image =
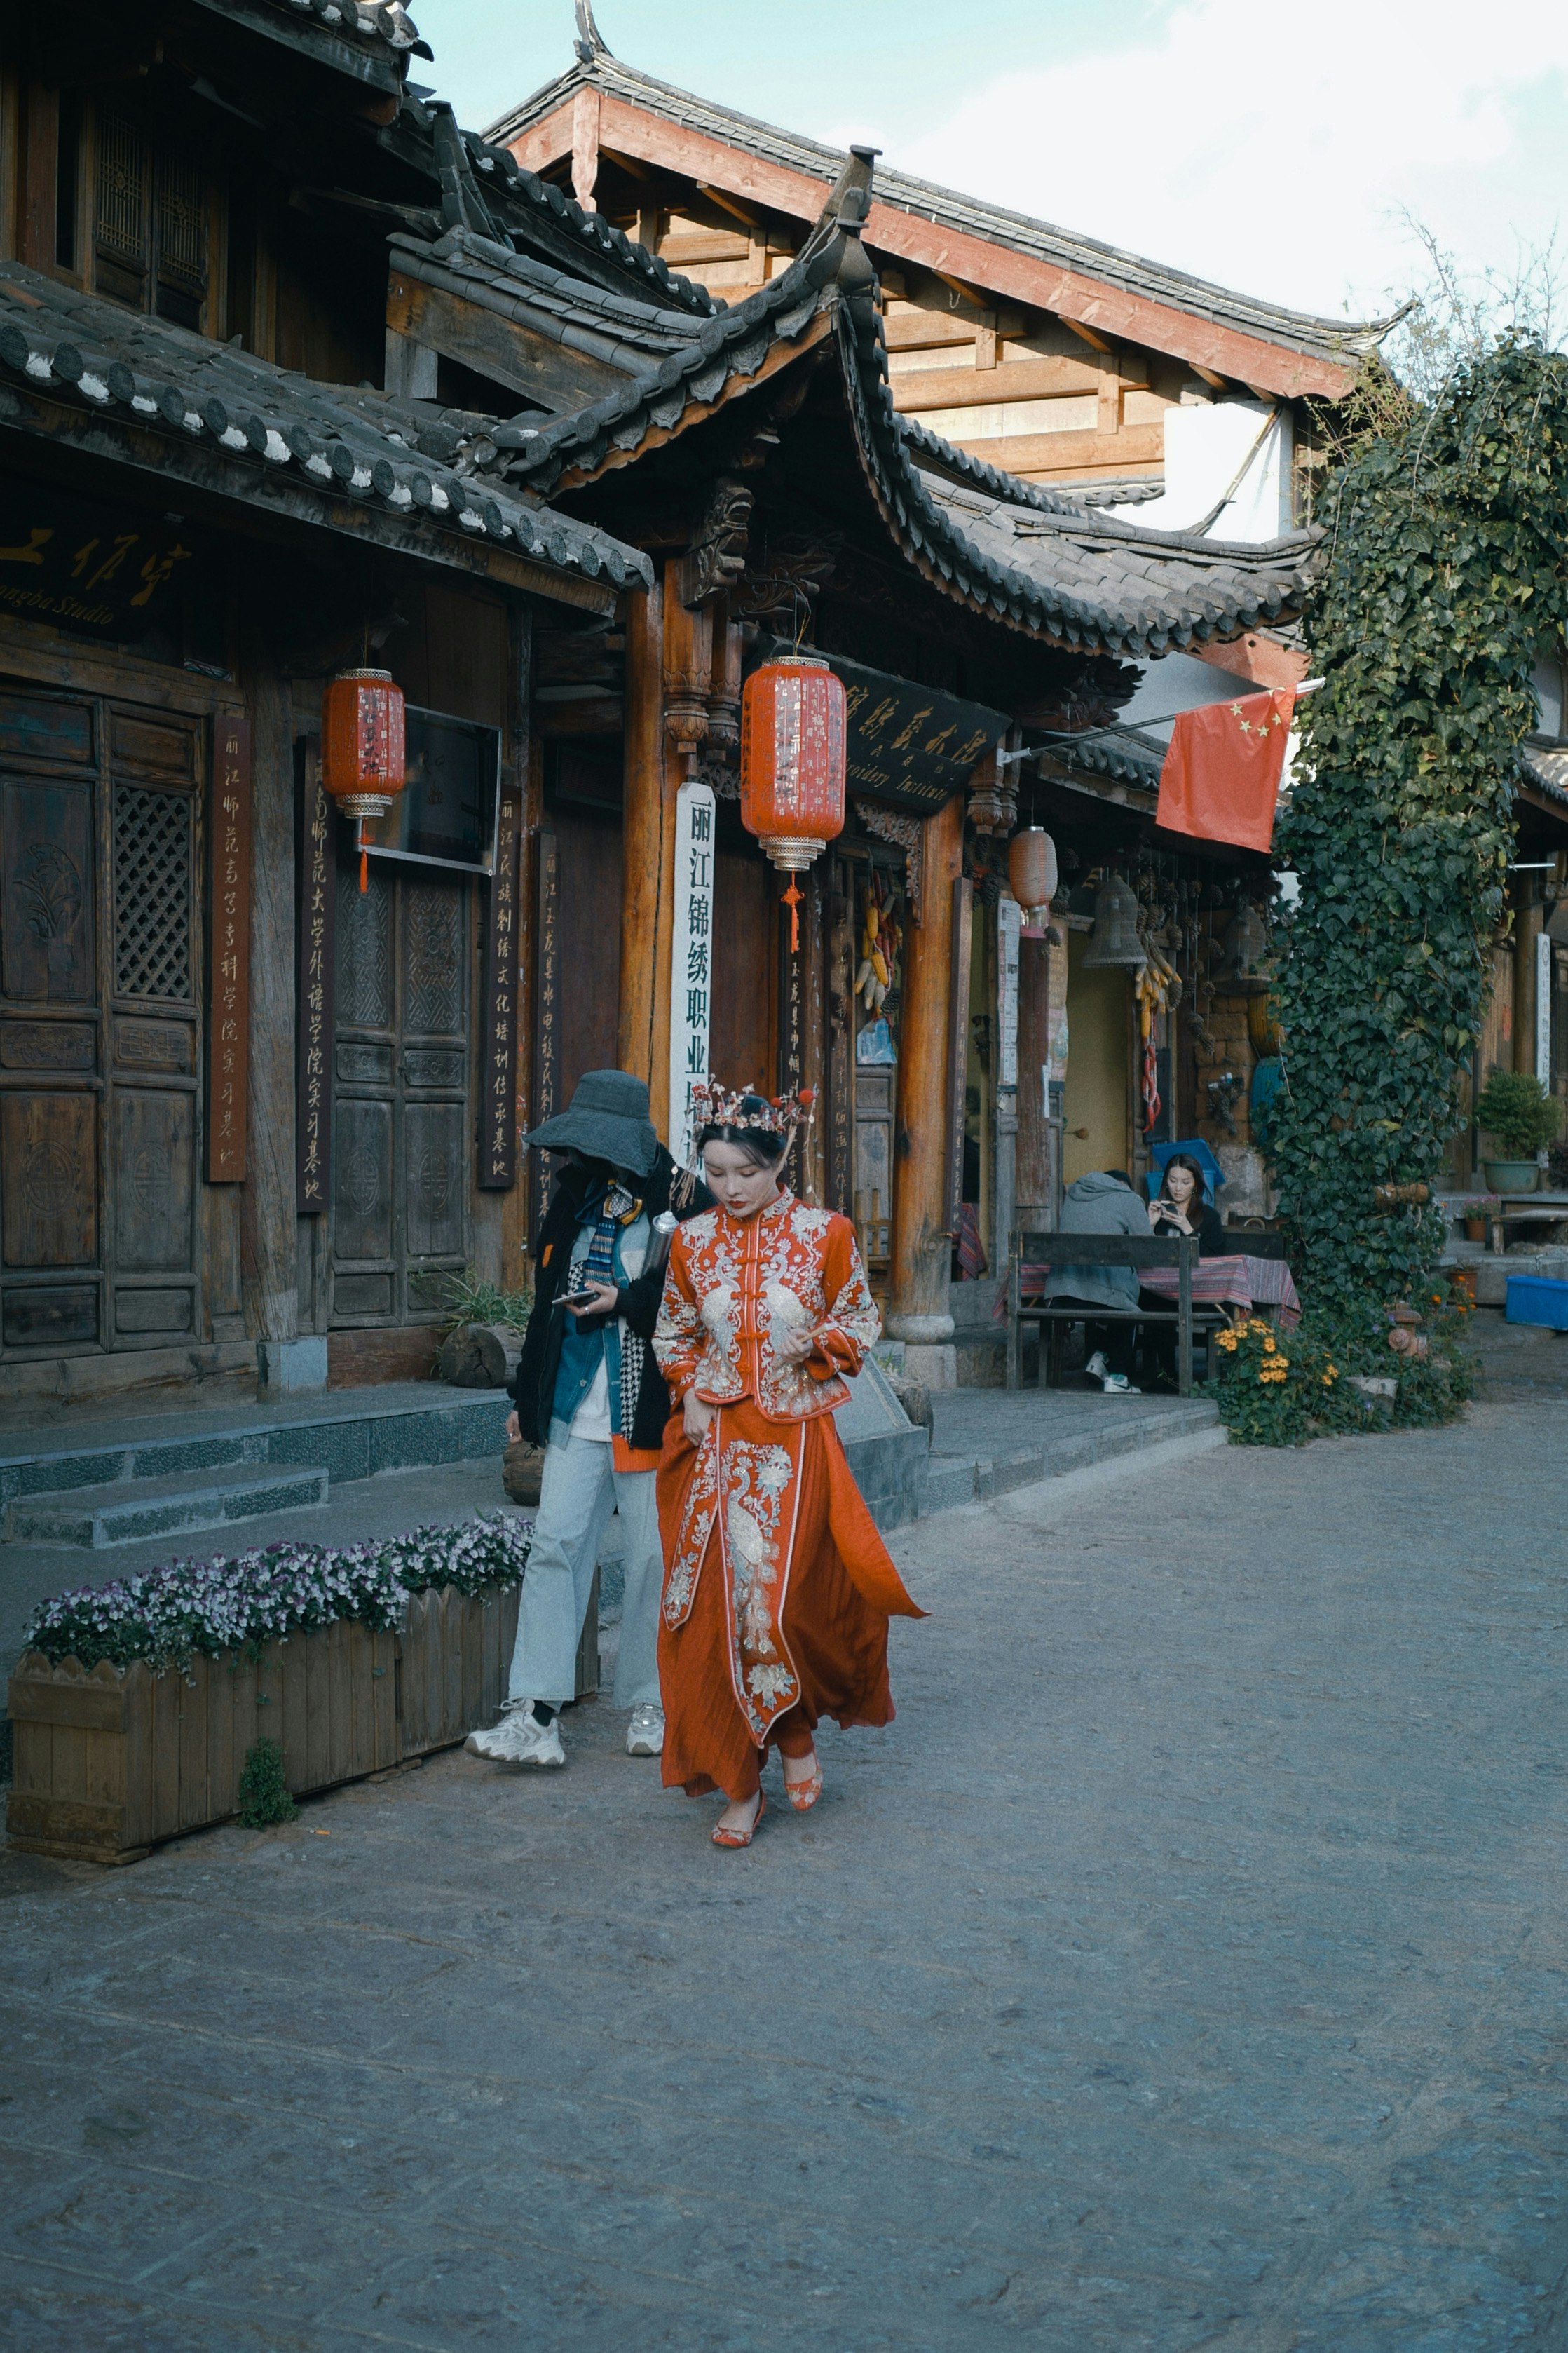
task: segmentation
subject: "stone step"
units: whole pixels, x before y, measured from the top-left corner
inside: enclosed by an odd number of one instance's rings
[[[474,1393],[431,1383],[401,1385],[390,1392],[368,1390],[269,1409],[252,1407],[218,1412],[194,1410],[169,1420],[100,1424],[91,1446],[12,1442],[0,1456],[0,1503],[8,1504],[44,1494],[56,1502],[65,1491],[163,1481],[195,1472],[321,1470],[341,1484],[383,1472],[500,1454],[510,1403],[505,1393]]]
[[[929,1461],[923,1508],[929,1514],[976,1502],[1214,1428],[1218,1423],[1218,1410],[1211,1400],[1161,1400],[1142,1411],[1119,1405],[1113,1417],[1095,1418],[1070,1429],[1053,1430],[1045,1413],[1039,1433],[987,1452],[933,1452]],[[938,1448],[942,1446],[942,1420],[938,1416]]]
[[[187,1472],[169,1476],[131,1479],[14,1498],[5,1507],[5,1536],[11,1542],[57,1545],[97,1551],[191,1531],[229,1525],[291,1510],[324,1506],[329,1497],[330,1473],[317,1465],[284,1470],[242,1464],[227,1472]]]

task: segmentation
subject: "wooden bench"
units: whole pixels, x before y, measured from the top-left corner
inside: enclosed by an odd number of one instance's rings
[[[1058,1353],[1062,1327],[1079,1321],[1173,1324],[1177,1328],[1178,1388],[1183,1398],[1191,1395],[1194,1320],[1207,1331],[1228,1321],[1221,1310],[1193,1307],[1192,1276],[1200,1254],[1196,1238],[1016,1231],[1012,1236],[1008,1265],[1006,1388],[1022,1388],[1022,1338],[1025,1321],[1050,1327],[1050,1362],[1042,1368],[1042,1386],[1052,1386],[1059,1368]],[[1022,1270],[1025,1263],[1051,1271],[1067,1267],[1175,1268],[1178,1271],[1178,1301],[1173,1311],[1150,1310],[1139,1304],[1121,1310],[1022,1299]]]

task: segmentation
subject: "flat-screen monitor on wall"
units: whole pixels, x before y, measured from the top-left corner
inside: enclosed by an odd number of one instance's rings
[[[493,873],[500,785],[500,736],[498,728],[410,705],[405,709],[406,784],[386,818],[366,826],[365,841],[372,855]]]

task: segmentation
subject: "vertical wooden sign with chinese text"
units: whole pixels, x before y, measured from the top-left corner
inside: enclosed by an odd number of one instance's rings
[[[539,838],[537,957],[533,1072],[533,1125],[542,1124],[554,1111],[557,1082],[558,1039],[559,877],[557,839],[552,832],[542,832]],[[545,1152],[534,1154],[532,1231],[536,1237],[547,1208],[551,1185],[551,1166]]]
[[[953,893],[947,1063],[948,1102],[946,1133],[947,1166],[946,1227],[956,1237],[963,1195],[963,1155],[968,1058],[973,912],[972,883],[961,875],[952,885]]]
[[[827,1039],[826,1063],[826,1206],[846,1215],[851,1214],[851,1142],[854,1111],[853,1046],[856,1002],[853,992],[854,902],[851,871],[847,860],[836,859],[832,864],[826,940]]]
[[[479,1187],[508,1191],[516,1182],[518,1138],[516,1081],[519,983],[519,873],[522,806],[515,797],[502,797],[499,808],[494,873],[489,892],[481,1068]]]
[[[248,722],[225,713],[214,722],[214,758],[209,833],[209,913],[207,1072],[207,1180],[213,1183],[243,1183],[247,1170],[251,870],[251,765]]]
[[[324,1213],[331,1206],[335,905],[336,900],[335,818],[332,801],[321,783],[319,738],[311,736],[300,744],[300,818],[297,871],[299,880],[297,1011],[297,1210],[305,1216]]]
[[[709,785],[689,781],[678,790],[674,859],[675,890],[671,943],[668,1108],[669,1148],[678,1166],[689,1165],[692,1130],[691,1089],[695,1082],[709,1076],[712,976],[715,797]]]

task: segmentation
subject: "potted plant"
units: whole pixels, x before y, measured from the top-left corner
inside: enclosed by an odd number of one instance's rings
[[[1458,1205],[1457,1214],[1462,1222],[1466,1239],[1473,1242],[1482,1242],[1486,1240],[1488,1220],[1499,1206],[1497,1196],[1490,1194],[1465,1198]]]
[[[1488,1185],[1497,1193],[1535,1191],[1540,1178],[1536,1155],[1556,1140],[1562,1123],[1563,1104],[1547,1092],[1533,1074],[1494,1068],[1475,1107],[1478,1124],[1496,1139],[1501,1155],[1483,1162]]]

